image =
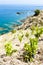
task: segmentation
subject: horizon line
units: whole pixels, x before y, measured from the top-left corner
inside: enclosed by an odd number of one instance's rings
[[[33,6],[43,6],[43,4],[0,4],[1,5],[22,5]]]

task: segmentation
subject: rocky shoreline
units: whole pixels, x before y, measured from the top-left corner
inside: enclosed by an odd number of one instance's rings
[[[33,26],[31,25],[37,26],[35,25],[39,26],[43,26],[43,10],[41,10],[39,15],[38,16],[34,16],[34,15],[26,18],[26,19],[20,21],[25,23],[23,23],[23,24],[17,27],[17,29],[28,29],[26,28]]]

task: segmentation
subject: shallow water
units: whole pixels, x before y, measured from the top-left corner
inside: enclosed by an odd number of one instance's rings
[[[43,6],[26,6],[26,5],[23,6],[22,4],[20,7],[19,5],[0,5],[0,34],[6,33],[9,32],[10,30],[14,29],[14,25],[21,25],[23,23],[19,21],[26,18],[27,16],[30,16],[34,14],[34,11],[35,9],[43,9]],[[21,14],[16,14],[17,12],[20,12]],[[21,12],[22,12],[22,13]]]

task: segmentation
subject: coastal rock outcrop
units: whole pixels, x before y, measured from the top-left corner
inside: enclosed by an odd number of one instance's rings
[[[40,14],[38,16],[34,16],[34,15],[26,18],[26,19],[22,21],[20,21],[24,23],[22,25],[17,27],[17,29],[28,29],[26,28],[33,26],[31,25],[37,26],[35,25],[39,26],[43,26],[43,11],[40,11]]]

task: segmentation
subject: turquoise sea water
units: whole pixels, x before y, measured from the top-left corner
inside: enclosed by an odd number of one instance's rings
[[[25,6],[21,5],[0,5],[0,34],[6,33],[12,30],[13,29],[15,28],[12,26],[17,25],[21,25],[23,23],[21,22],[19,21],[23,19],[24,19],[28,16],[30,16],[34,14],[34,10],[37,9],[43,10],[43,6],[29,6],[23,5]],[[18,15],[16,13],[18,12],[22,12],[22,13]]]

